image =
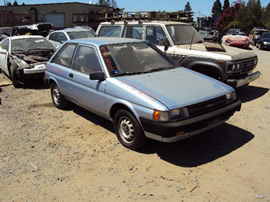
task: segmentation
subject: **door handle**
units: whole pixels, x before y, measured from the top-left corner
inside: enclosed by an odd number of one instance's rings
[[[73,78],[73,74],[71,73],[69,73],[69,77],[72,78]]]

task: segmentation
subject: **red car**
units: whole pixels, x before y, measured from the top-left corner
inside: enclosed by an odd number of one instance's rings
[[[222,43],[229,46],[234,46],[244,48],[248,48],[249,46],[249,38],[244,34],[246,33],[240,32],[238,34],[232,35],[233,34],[223,36],[222,39]]]

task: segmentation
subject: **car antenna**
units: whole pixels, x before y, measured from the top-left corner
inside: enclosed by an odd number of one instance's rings
[[[190,46],[190,51],[191,49],[193,40],[195,33],[195,31],[194,31],[191,39]]]

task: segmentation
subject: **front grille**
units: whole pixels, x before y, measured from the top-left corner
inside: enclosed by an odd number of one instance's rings
[[[241,74],[245,74],[249,72],[253,69],[255,65],[254,62],[254,58],[252,59],[246,60],[242,62],[241,63]]]
[[[226,95],[219,97],[203,102],[189,106],[188,105],[189,117],[191,117],[197,116],[214,110],[215,110],[220,108],[226,105]]]

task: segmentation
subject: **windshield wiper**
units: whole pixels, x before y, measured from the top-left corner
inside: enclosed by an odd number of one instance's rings
[[[162,68],[157,68],[143,72],[144,73],[148,73],[160,71],[172,69],[177,68],[175,67],[160,67]]]
[[[113,75],[111,76],[115,77],[120,76],[132,75],[141,74],[145,72],[124,72],[126,73],[121,73]]]

